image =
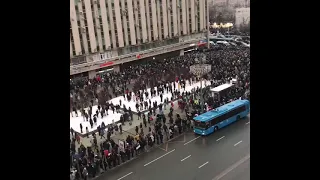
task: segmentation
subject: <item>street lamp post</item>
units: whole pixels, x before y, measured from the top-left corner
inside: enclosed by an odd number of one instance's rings
[[[207,47],[209,50],[210,46],[209,40],[210,32],[210,28],[209,13],[209,0],[206,0],[207,12],[206,10],[207,22]]]

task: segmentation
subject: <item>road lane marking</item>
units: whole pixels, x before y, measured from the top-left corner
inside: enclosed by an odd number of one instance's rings
[[[250,159],[250,154],[248,154],[248,155],[241,159],[237,162],[232,165],[228,168],[226,169],[217,176],[211,180],[218,180],[220,179],[233,170],[243,163],[249,159]]]
[[[190,155],[186,157],[182,159],[181,158],[181,162],[189,158],[190,157],[192,156]]]
[[[236,146],[242,142],[242,140],[240,141],[233,145]]]
[[[216,140],[217,141],[218,141],[224,138],[226,136],[222,136],[222,137]]]
[[[205,163],[198,167],[199,168],[201,168],[210,162],[207,162]]]
[[[201,137],[202,136],[199,136],[191,140],[184,144],[185,145],[186,145],[192,142]]]
[[[120,178],[116,179],[119,180],[120,180],[128,176],[134,172],[131,172],[125,175]]]
[[[167,152],[168,151],[160,147],[157,147],[160,149]]]
[[[250,121],[246,123],[246,125],[250,124]]]
[[[144,165],[144,167],[156,161],[169,154],[173,152],[174,151],[176,150],[174,149],[172,150],[157,158]]]

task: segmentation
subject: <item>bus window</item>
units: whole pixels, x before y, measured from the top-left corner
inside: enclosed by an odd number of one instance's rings
[[[206,125],[205,122],[195,121],[195,128],[202,129],[206,129]]]
[[[210,122],[207,122],[205,123],[206,129],[210,128]]]

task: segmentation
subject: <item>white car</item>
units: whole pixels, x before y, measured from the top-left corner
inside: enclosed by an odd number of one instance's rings
[[[210,45],[214,45],[212,46],[216,45],[213,41],[209,41]]]
[[[250,44],[248,44],[244,42],[241,41],[242,45],[246,47],[249,47],[250,49]]]
[[[233,42],[229,42],[229,44],[236,47],[237,45],[237,44]]]
[[[216,44],[220,45],[229,46],[230,44],[228,42],[224,41],[217,41]]]

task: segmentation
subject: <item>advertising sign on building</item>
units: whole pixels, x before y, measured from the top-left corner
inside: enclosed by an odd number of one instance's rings
[[[110,51],[108,52],[100,53],[100,59],[102,60],[106,60],[111,58],[112,57],[112,53]]]

